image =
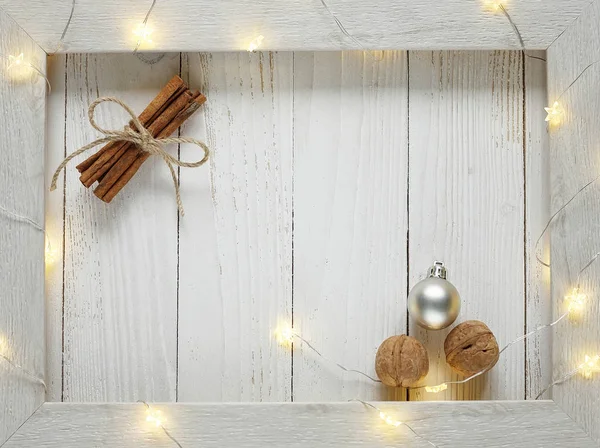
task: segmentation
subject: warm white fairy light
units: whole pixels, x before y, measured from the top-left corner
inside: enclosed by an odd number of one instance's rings
[[[382,420],[387,424],[391,426],[397,427],[403,424],[402,422],[394,419],[390,416],[383,412],[380,412],[379,415]]]
[[[292,344],[294,336],[293,330],[290,326],[286,324],[282,324],[282,325],[278,327],[275,331],[275,335],[278,341],[281,345],[288,346]]]
[[[552,105],[544,108],[547,114],[545,121],[551,125],[556,126],[560,124],[562,120],[563,111],[561,106],[558,101],[554,101]]]
[[[425,388],[426,392],[434,393],[438,393],[444,391],[448,389],[448,387],[447,383],[443,383],[435,386],[426,386]]]
[[[577,287],[571,291],[571,293],[565,296],[565,300],[567,305],[568,312],[571,317],[575,317],[579,316],[584,309],[587,296],[585,294],[581,293],[580,289]]]
[[[600,373],[600,355],[598,355],[591,357],[589,355],[585,355],[585,359],[583,363],[579,366],[579,370],[584,378],[591,379],[594,373]]]
[[[146,413],[146,421],[153,424],[153,425],[157,427],[161,427],[166,420],[162,415],[162,412],[159,410],[154,410],[149,407],[148,406]]]
[[[492,11],[497,12],[495,11],[500,11],[504,3],[498,0],[484,0],[483,2],[486,9]]]
[[[252,40],[248,46],[248,52],[254,52],[261,46],[263,39],[264,41],[264,36],[260,35],[253,40]]]
[[[1,335],[0,336],[0,356],[8,357],[9,355],[9,347],[6,339]]]
[[[135,29],[134,29],[133,33],[137,38],[138,42],[138,46],[145,44],[152,44],[153,42],[151,38],[153,31],[147,24],[141,24]]]
[[[23,65],[24,63],[24,55],[25,54],[21,53],[17,56],[9,55],[9,62],[8,69],[10,69],[14,67]]]
[[[56,263],[57,259],[57,253],[52,247],[50,240],[47,237],[46,241],[45,252],[45,263],[46,267],[50,267]]]

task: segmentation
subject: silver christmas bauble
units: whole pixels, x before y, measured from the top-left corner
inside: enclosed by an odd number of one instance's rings
[[[432,330],[439,330],[447,327],[455,321],[460,311],[461,304],[459,294],[456,288],[450,282],[446,280],[446,270],[442,262],[437,262],[430,268],[428,277],[416,284],[411,290],[408,297],[408,309],[411,316],[421,327]]]

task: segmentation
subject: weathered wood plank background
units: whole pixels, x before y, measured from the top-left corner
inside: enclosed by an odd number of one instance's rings
[[[407,422],[423,438],[419,438],[406,427],[392,428],[383,423],[377,413],[360,403],[246,404],[153,404],[151,409],[161,412],[166,419],[165,425],[182,446],[234,447],[261,448],[265,446],[299,448],[305,447],[324,448],[335,446],[350,446],[360,448],[380,448],[392,446],[402,448],[432,448],[427,439],[439,447],[487,448],[592,448],[596,446],[579,427],[552,401],[492,401],[454,403],[410,402],[398,403],[374,403],[384,411]],[[42,448],[78,448],[82,446],[109,446],[113,448],[171,448],[175,445],[160,428],[155,428],[145,421],[146,407],[141,403],[83,404],[45,403],[7,444],[5,448],[37,447]]]
[[[0,141],[0,247],[0,446],[44,400],[44,387],[39,381],[24,375],[20,370],[6,362],[5,357],[37,377],[44,378],[45,337],[44,332],[44,192],[44,144],[46,83],[41,77],[27,69],[9,68],[8,55],[28,54],[28,62],[45,71],[46,54],[4,12],[0,11],[0,119],[3,132]]]
[[[82,187],[72,166],[46,210],[58,230],[52,235],[66,251],[48,285],[49,398],[58,401],[310,401],[362,399],[429,400],[427,394],[392,390],[341,370],[298,343],[291,350],[279,347],[272,333],[281,322],[294,322],[295,328],[332,360],[374,375],[374,352],[385,337],[409,332],[427,344],[431,363],[430,381],[448,379],[442,348],[444,333],[427,333],[411,324],[406,312],[406,293],[435,259],[444,259],[464,300],[459,320],[482,319],[504,344],[549,318],[550,308],[544,271],[532,262],[532,245],[547,215],[547,203],[536,199],[544,190],[543,161],[545,86],[543,52],[525,56],[520,52],[389,52],[370,55],[359,52],[299,53],[170,54],[151,67],[132,55],[71,55],[52,57],[53,80],[60,85],[50,97],[48,175],[64,154],[95,138],[85,117],[88,104],[99,95],[118,95],[140,110],[173,74],[179,73],[208,95],[208,103],[181,131],[207,141],[214,153],[209,166],[194,170],[181,169],[180,178],[186,217],[178,218],[168,171],[160,162],[149,163],[111,205],[103,204]],[[551,375],[548,356],[549,334],[538,340],[512,347],[491,374],[464,387],[454,387],[434,398],[522,399],[534,396]],[[121,127],[125,115],[108,107],[99,112],[99,120],[108,126]],[[182,159],[197,158],[195,149],[182,147]]]
[[[596,1],[587,8],[585,12],[548,50],[548,92],[550,101],[559,98],[565,115],[562,125],[552,128],[550,135],[552,209],[557,210],[588,182],[596,178],[600,172],[600,126],[600,31],[598,27],[600,20],[600,2]],[[600,206],[600,184],[596,181],[559,216],[552,230],[551,247],[552,288],[554,311],[556,318],[565,311],[564,297],[575,287],[578,273],[600,249],[600,237],[598,233]],[[600,288],[600,259],[581,276],[581,289],[588,297],[580,323],[559,328],[553,341],[554,378],[560,378],[582,363],[586,354],[591,356],[600,355],[600,302],[598,295]],[[600,382],[578,377],[554,388],[554,397],[558,404],[582,426],[596,441],[600,441]],[[578,81],[569,87],[579,77]]]
[[[492,9],[490,0],[417,0],[397,2],[374,0],[367,2],[356,0],[326,0],[327,8],[319,1],[287,0],[284,8],[275,7],[272,0],[230,0],[223,2],[204,0],[170,0],[157,2],[149,20],[154,48],[163,51],[235,51],[247,49],[249,43],[259,35],[264,35],[263,48],[267,50],[290,51],[304,51],[349,49],[360,50],[364,48],[425,50],[436,49],[521,49],[519,41],[506,17],[500,11]],[[48,0],[0,0],[0,5],[48,52],[130,52],[137,42],[133,32],[144,19],[151,2],[147,0],[102,0],[77,0],[71,24],[62,47],[58,43],[71,11],[72,0],[56,0],[49,5]],[[503,2],[520,30],[527,50],[546,49],[581,13],[590,0],[514,0]],[[335,24],[333,13],[355,39],[346,37]]]

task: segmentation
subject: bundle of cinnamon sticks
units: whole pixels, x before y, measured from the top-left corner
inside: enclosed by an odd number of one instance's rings
[[[94,194],[104,202],[109,203],[117,195],[136,173],[144,162],[150,156],[148,152],[144,151],[131,142],[123,141],[117,141],[109,143],[92,156],[76,167],[81,174],[80,181],[88,188],[98,181]],[[174,76],[140,115],[139,120],[154,138],[167,138],[173,133],[206,101],[206,97],[198,91],[191,91],[179,76]],[[130,127],[135,130],[133,123],[129,123]]]

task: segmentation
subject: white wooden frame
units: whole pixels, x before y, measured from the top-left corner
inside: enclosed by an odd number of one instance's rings
[[[259,34],[265,35],[263,50],[420,49],[519,49],[519,43],[504,15],[482,14],[481,3],[456,0],[441,3],[428,0],[401,3],[384,0],[368,3],[354,0],[330,7],[359,41],[345,38],[321,7],[294,0],[285,11],[274,11],[269,2],[215,2],[177,0],[157,7],[154,17],[161,18],[161,30],[178,29],[177,35],[157,34],[157,51],[235,51],[246,48],[249,41]],[[26,150],[0,166],[3,196],[0,204],[13,218],[0,214],[1,260],[0,285],[11,285],[0,297],[0,330],[9,335],[14,348],[10,357],[29,372],[41,372],[55,358],[44,349],[44,319],[53,319],[51,306],[44,317],[43,255],[44,247],[44,161],[43,148],[56,136],[46,127],[44,85],[31,74],[24,80],[0,80],[1,108],[4,129],[23,129],[22,133],[3,132],[0,148],[3,157],[20,147]],[[378,403],[380,407],[406,419],[419,433],[440,446],[506,446],[573,447],[597,446],[600,436],[599,384],[573,380],[554,394],[553,401],[520,401],[422,403]],[[407,432],[400,438],[377,424],[377,415],[361,408],[361,403],[289,404],[158,404],[170,418],[168,426],[184,446],[202,445],[217,446],[325,446],[355,444],[359,446],[386,446],[392,439],[397,446],[428,446]],[[145,408],[139,404],[47,404],[41,384],[6,374],[0,365],[0,402],[4,408],[0,425],[0,439],[7,447],[54,446],[172,446],[162,433],[149,433],[136,423]],[[600,60],[600,0],[539,1],[531,0],[506,4],[512,18],[519,27],[528,54],[537,57],[531,50],[547,50],[547,68],[522,66],[530,76],[548,76],[548,99],[557,98],[590,63]],[[536,126],[527,130],[527,140],[537,152],[524,163],[540,175],[526,193],[525,201],[544,203],[546,187],[543,178],[550,171],[552,211],[568,200],[583,183],[597,175],[600,132],[598,125],[600,65],[594,67],[563,97],[568,125],[549,132],[550,169],[543,166],[544,135]],[[13,54],[15,47],[26,53],[32,65],[44,68],[47,54],[55,51],[72,2],[0,0],[0,54]],[[80,0],[71,28],[60,50],[64,53],[93,52],[129,52],[132,45],[129,29],[142,19],[149,2],[138,0],[129,2]],[[594,254],[589,252],[600,243],[594,218],[598,213],[597,190],[591,191],[573,211],[561,217],[551,231],[553,316],[562,313],[562,298],[573,282],[572,275]],[[552,366],[526,366],[540,371],[537,386],[567,370],[581,360],[584,352],[598,351],[600,308],[593,304],[586,325],[558,329],[552,343]],[[533,260],[532,244],[545,222],[543,212],[529,216],[525,243],[527,290],[512,293],[543,296],[544,272]],[[589,290],[600,291],[600,282],[592,276],[584,281]],[[550,316],[532,312],[538,321],[527,322],[530,327],[549,321]],[[538,91],[526,91],[523,104],[545,93]],[[194,17],[210,17],[212,21],[198,25]],[[411,266],[426,263],[418,258],[405,261]],[[301,305],[310,308],[310,294],[306,294]],[[53,221],[46,221],[46,231],[52,233]],[[47,203],[64,199],[46,195]],[[417,272],[410,272],[411,282],[419,277]],[[533,344],[527,349],[545,351]],[[317,387],[332,387],[327,381]],[[308,270],[298,275],[314,275]]]

